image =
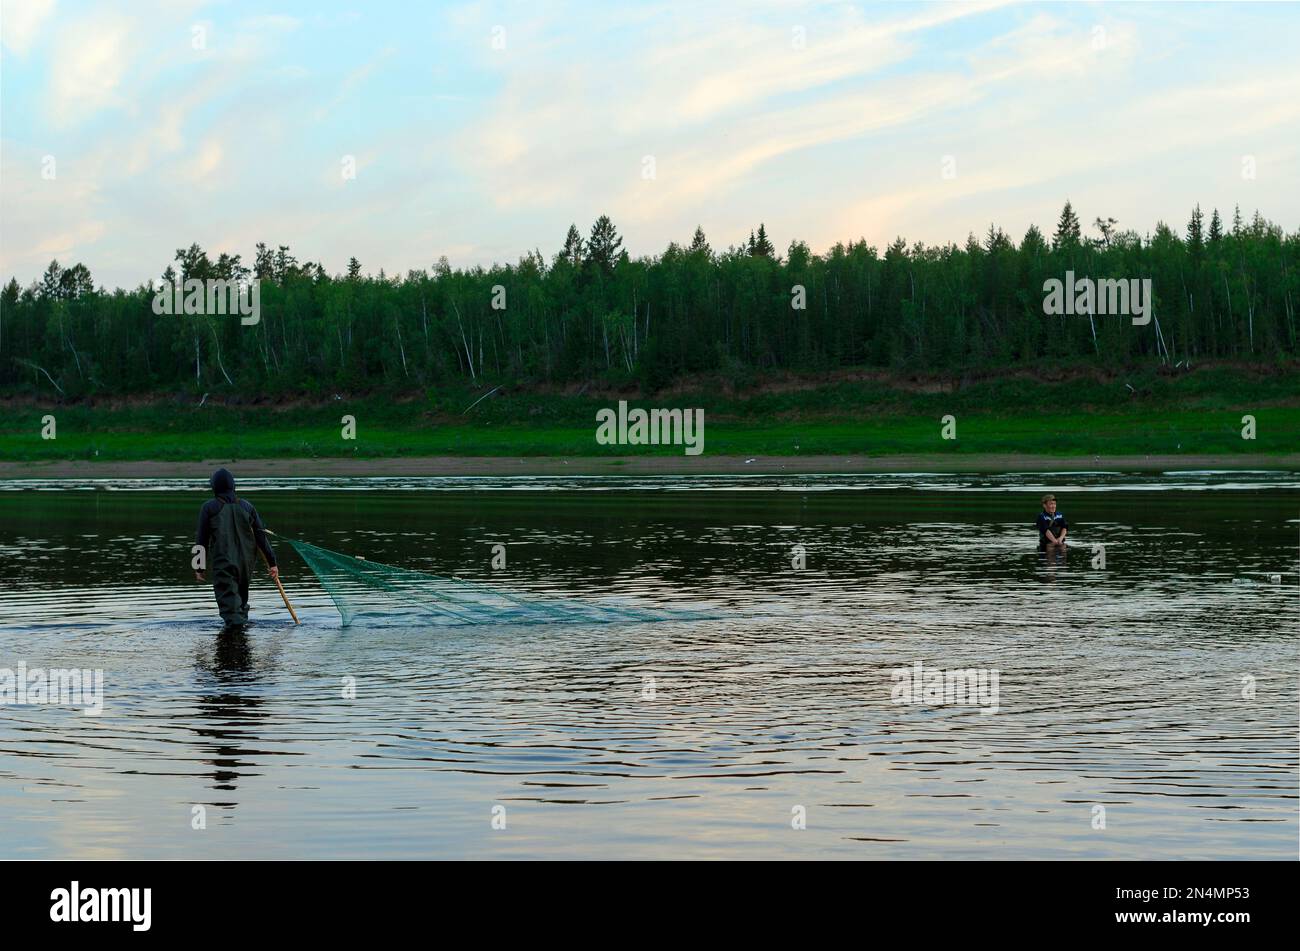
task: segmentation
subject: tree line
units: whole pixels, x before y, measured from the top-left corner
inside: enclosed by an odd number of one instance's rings
[[[1289,234],[1257,213],[1246,223],[1238,209],[1226,224],[1215,209],[1207,222],[1198,205],[1181,233],[1162,223],[1145,237],[1098,216],[1086,232],[1068,202],[1049,238],[1033,225],[1018,243],[992,224],[983,237],[936,247],[898,239],[882,250],[859,240],[816,255],[796,239],[779,255],[763,224],[741,245],[715,251],[699,227],[687,244],[673,243],[659,256],[632,258],[608,216],[600,217],[585,236],[573,225],[554,258],[533,250],[516,264],[453,270],[446,259],[403,275],[367,274],[353,257],[343,273],[329,274],[321,263],[298,261],[287,246],[257,245],[250,267],[236,253],[212,257],[196,244],[179,250],[158,281],[130,290],[97,288],[86,265],[51,263],[41,280],[24,289],[12,278],[0,293],[0,390],[57,397],[184,390],[249,395],[289,392],[321,393],[424,386],[603,380],[657,390],[681,374],[719,373],[739,382],[773,371],[823,371],[846,367],[877,367],[928,373],[1084,361],[1111,367],[1221,359],[1276,361],[1297,356],[1296,302],[1300,299],[1300,231]],[[1134,327],[1126,317],[1045,316],[1043,283],[1069,272],[1097,279],[1151,279],[1155,305],[1152,325]],[[157,315],[151,305],[162,282],[211,279],[260,281],[260,320],[252,326],[222,315]]]

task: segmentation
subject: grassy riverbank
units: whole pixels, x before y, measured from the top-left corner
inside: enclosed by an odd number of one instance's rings
[[[0,403],[0,461],[262,459],[453,457],[576,457],[681,456],[681,446],[602,446],[595,441],[595,412],[626,398],[632,406],[703,408],[705,456],[888,456],[906,454],[938,456],[1282,456],[1300,449],[1300,370],[1290,367],[1268,371],[1214,368],[1176,375],[1149,373],[1099,377],[1076,372],[1049,379],[1018,375],[973,382],[846,374],[831,378],[779,378],[738,393],[702,380],[647,398],[610,391],[565,392],[523,387],[504,389],[468,408],[490,388],[337,397],[322,402],[286,399],[250,405],[172,396],[61,404],[13,400]],[[955,416],[957,439],[941,438],[941,417]],[[356,440],[342,439],[343,416],[356,417]],[[1243,415],[1256,418],[1256,439],[1242,439]],[[57,438],[42,439],[42,418],[54,415]]]

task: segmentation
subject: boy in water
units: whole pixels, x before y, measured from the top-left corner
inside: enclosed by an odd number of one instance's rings
[[[220,614],[227,627],[242,627],[248,621],[248,593],[256,547],[265,555],[271,576],[279,578],[275,555],[267,539],[262,521],[252,503],[236,497],[233,475],[222,467],[212,475],[210,482],[214,497],[203,504],[199,514],[196,543],[206,549],[206,563],[212,568],[214,591]],[[195,571],[195,578],[202,583],[205,579],[204,571]]]
[[[1057,511],[1057,504],[1055,496],[1051,494],[1043,495],[1041,500],[1043,511],[1038,515],[1036,523],[1040,538],[1039,545],[1039,551],[1045,551],[1050,547],[1063,546],[1068,532],[1068,524],[1064,516]]]

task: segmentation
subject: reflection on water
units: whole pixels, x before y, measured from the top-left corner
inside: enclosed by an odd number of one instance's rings
[[[0,492],[0,666],[103,668],[104,715],[42,705],[0,707],[0,857],[560,856],[1290,858],[1297,835],[1295,651],[1300,490],[1286,473],[1178,474],[1164,480],[1102,475],[888,478],[545,480],[453,480],[370,488],[256,484],[245,489],[274,530],[372,560],[483,582],[527,597],[610,598],[647,607],[707,608],[715,618],[654,623],[448,627],[393,616],[342,628],[330,600],[287,546],[280,546],[285,581],[304,624],[293,626],[264,576],[253,584],[254,625],[242,636],[219,635],[210,589],[188,581],[189,547],[201,493],[170,485]],[[892,703],[895,671],[914,666],[999,671],[998,713],[969,705]],[[1032,522],[1043,490],[1055,490],[1072,527],[1068,550],[1039,554]],[[506,545],[507,567],[491,570],[494,544]],[[506,829],[492,828],[495,806],[505,807]]]
[[[231,792],[237,791],[241,767],[248,765],[242,752],[252,738],[261,715],[262,702],[253,688],[257,681],[252,649],[247,633],[242,630],[221,632],[210,649],[202,644],[196,668],[196,720],[188,726],[204,741],[195,745],[202,759],[212,770],[211,789]],[[233,808],[238,802],[214,802],[213,806]]]

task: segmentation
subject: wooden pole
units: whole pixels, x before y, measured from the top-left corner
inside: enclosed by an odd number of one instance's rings
[[[288,598],[284,588],[280,580],[277,576],[273,575],[272,578],[276,585],[282,597],[284,604],[293,618],[297,626],[301,624]],[[261,556],[264,562],[270,567],[265,554],[259,547],[258,552]]]

